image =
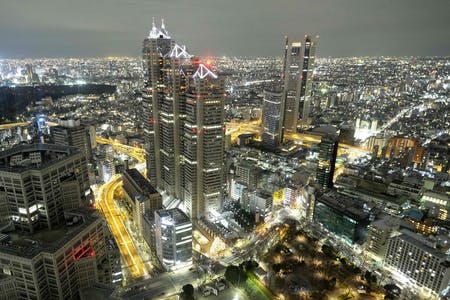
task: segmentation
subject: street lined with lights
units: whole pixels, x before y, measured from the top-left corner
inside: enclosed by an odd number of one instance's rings
[[[97,202],[100,207],[113,234],[118,245],[123,258],[124,258],[126,266],[129,270],[133,278],[138,278],[148,274],[148,271],[145,264],[123,222],[129,221],[129,217],[121,213],[116,207],[114,200],[114,193],[122,185],[122,177],[119,175],[115,175],[111,180],[100,187],[98,193],[99,197]],[[145,161],[143,149],[124,145],[110,139],[106,139],[98,136],[96,139],[98,143],[107,144],[112,145],[115,150],[122,152],[136,159],[140,163]]]

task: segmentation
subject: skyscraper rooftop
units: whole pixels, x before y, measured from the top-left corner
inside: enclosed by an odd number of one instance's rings
[[[49,165],[53,164],[70,156],[75,155],[80,152],[79,148],[66,146],[50,144],[27,144],[14,147],[1,152],[0,153],[0,171],[13,172],[22,172],[27,170],[36,169],[36,170],[43,169]]]
[[[157,27],[153,18],[152,27],[148,37],[152,39],[162,38],[165,39],[170,39],[171,37],[165,27],[164,20],[163,18],[161,21],[161,26],[159,27]]]
[[[194,73],[193,78],[198,78],[203,79],[209,76],[215,79],[218,77],[215,73],[214,73],[204,64],[200,64],[196,72]]]
[[[13,232],[6,235],[2,235],[3,239],[0,243],[0,252],[27,258],[32,258],[42,252],[53,253],[65,245],[69,241],[100,218],[96,209],[82,207],[72,211],[68,215],[71,225],[62,225],[54,229],[44,229],[31,234]]]

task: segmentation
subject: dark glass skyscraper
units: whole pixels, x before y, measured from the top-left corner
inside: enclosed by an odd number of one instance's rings
[[[301,74],[299,84],[299,99],[300,101],[299,106],[302,106],[302,109],[299,109],[299,113],[298,118],[302,120],[302,123],[306,123],[311,112],[311,97],[313,77],[313,73],[315,61],[315,55],[317,44],[316,40],[309,35],[305,35],[305,40],[304,40],[302,57],[301,66]]]
[[[319,149],[319,153],[318,158],[319,159],[317,168],[316,173],[316,182],[324,189],[333,187],[333,179],[334,173],[337,154],[338,144],[338,140],[336,136],[328,135],[322,137],[321,141],[318,145]]]

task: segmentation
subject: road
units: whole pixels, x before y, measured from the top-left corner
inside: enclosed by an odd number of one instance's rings
[[[112,138],[107,139],[97,135],[96,139],[97,143],[110,145],[116,150],[136,159],[139,163],[141,163],[145,162],[145,150],[142,148],[125,145],[121,143],[116,140],[110,139]]]
[[[119,248],[127,268],[133,278],[138,278],[147,274],[146,268],[134,244],[121,219],[121,215],[114,203],[114,194],[121,184],[122,180],[120,175],[115,175],[110,181],[101,186],[97,192],[98,197],[97,204],[106,219],[110,229],[114,236]]]
[[[17,122],[19,123],[14,123],[0,124],[0,130],[4,130],[19,127],[26,127],[30,125],[32,123],[30,122]],[[53,122],[45,121],[45,124],[49,126],[57,126],[58,124]]]
[[[13,123],[1,124],[0,126],[0,130],[5,130],[17,127],[25,127],[30,125],[32,123],[30,122],[21,122],[19,123]]]
[[[235,121],[226,123],[226,133],[231,135],[232,144],[236,142],[239,135],[246,133],[253,133],[257,135],[257,136],[261,136],[262,131],[262,127],[260,125],[260,119],[255,121],[249,121],[237,122]],[[305,145],[305,146],[318,143],[322,140],[320,136],[306,133],[297,133],[293,134],[285,134],[285,139],[293,141]],[[340,153],[347,153],[352,154],[358,156],[369,152],[363,147],[340,143],[339,148]]]
[[[195,289],[207,276],[203,273],[197,273],[188,266],[172,272],[167,272],[157,277],[144,280],[135,283],[128,287],[126,292],[120,296],[127,299],[164,299],[171,295],[175,295],[181,290],[182,286],[189,283],[194,285]],[[236,254],[222,259],[218,262],[223,266],[214,271],[214,276],[223,276],[227,266],[233,264],[238,264],[253,257],[256,253],[261,251],[265,248],[270,247],[282,239],[286,233],[286,229],[281,225],[276,224],[283,224],[283,220],[276,216],[267,225],[267,230],[259,230],[260,234],[255,234],[247,243],[237,250]],[[222,299],[230,299],[226,296],[232,295],[236,293],[231,293],[227,290],[217,295]],[[241,294],[238,299],[246,299]]]
[[[143,281],[137,285],[135,285],[126,293],[121,297],[128,299],[136,299],[136,300],[166,298],[167,296],[179,293],[183,285],[191,283],[196,289],[205,277],[205,275],[196,271],[189,265],[178,270],[162,274],[156,278]],[[220,276],[224,276],[225,268],[213,275]]]
[[[111,231],[112,232],[117,243],[125,263],[127,269],[133,278],[138,278],[148,274],[148,271],[141,256],[140,256],[137,248],[133,242],[132,238],[126,229],[124,222],[130,221],[128,216],[116,208],[114,201],[114,194],[117,189],[121,187],[122,181],[121,175],[115,175],[110,181],[101,186],[97,192],[97,204],[101,211],[104,215]],[[96,139],[98,143],[112,145],[115,150],[122,152],[136,159],[141,165],[145,160],[144,150],[140,148],[128,146],[111,139],[106,139],[97,136]]]
[[[231,141],[233,144],[237,142],[238,136],[242,134],[253,133],[257,135],[258,136],[260,136],[262,131],[260,124],[260,120],[255,120],[257,121],[252,121],[238,122],[234,121],[228,122],[225,123],[226,130],[226,134],[230,134],[231,136]]]

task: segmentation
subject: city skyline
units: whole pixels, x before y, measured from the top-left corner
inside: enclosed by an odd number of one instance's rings
[[[308,3],[304,1],[258,2],[258,6],[249,2],[224,2],[214,1],[206,5],[197,0],[172,2],[154,1],[148,3],[138,0],[119,2],[108,1],[107,6],[101,1],[69,3],[52,3],[48,0],[44,0],[30,11],[27,1],[4,2],[0,14],[0,39],[5,42],[0,49],[0,58],[70,57],[119,56],[138,56],[140,51],[138,46],[142,36],[151,29],[152,17],[166,19],[169,29],[178,27],[176,39],[189,41],[188,48],[202,56],[282,56],[280,49],[285,35],[321,35],[319,57],[368,56],[440,56],[450,54],[450,34],[447,30],[449,22],[446,17],[448,2],[439,0],[424,8],[421,1],[394,1],[382,0],[375,3],[351,0],[343,4],[336,1],[322,1],[318,3]],[[268,40],[280,42],[267,43]]]
[[[450,57],[323,57],[322,50],[334,49],[306,28],[290,28],[295,33],[286,32],[284,44],[270,34],[274,23],[287,25],[287,1],[280,0],[272,14],[282,21],[264,19],[263,7],[250,7],[249,22],[257,14],[266,26],[242,28],[246,41],[230,36],[217,42],[229,28],[219,29],[209,26],[208,6],[193,6],[172,23],[170,18],[150,18],[151,27],[133,47],[141,48],[141,57],[110,57],[0,60],[0,286],[0,294],[6,299],[94,299],[102,295],[109,299],[202,299],[212,294],[219,300],[377,299],[450,299]],[[58,19],[61,8],[69,8],[69,4],[54,4],[54,19],[46,19],[37,8],[33,17],[64,27],[71,23],[71,15],[84,15],[76,23],[87,30],[108,16],[110,6],[122,7],[113,0],[99,12],[83,1],[67,10],[67,23]],[[258,52],[277,47],[278,56],[260,57],[213,56],[210,46]],[[223,6],[223,17],[231,28],[249,3],[243,3],[232,17]],[[340,40],[348,45],[347,54],[371,45],[362,38],[358,41]],[[94,42],[72,41],[75,51],[104,42],[99,35]],[[384,25],[376,10],[356,16]],[[190,29],[197,25],[216,34],[210,38]],[[304,15],[323,5],[323,1],[306,7],[298,20]],[[141,0],[126,0],[127,7],[138,8]],[[263,47],[255,47],[261,33],[265,35]],[[104,43],[104,48],[115,49],[119,36],[114,43]],[[99,20],[86,21],[92,10]],[[171,12],[183,7],[173,0]],[[427,29],[425,16],[416,23]],[[441,48],[427,40],[420,45]],[[185,16],[191,19],[185,26],[179,24]],[[375,40],[382,47],[392,44]],[[400,38],[395,44],[409,45]],[[197,9],[205,18],[196,18]]]

